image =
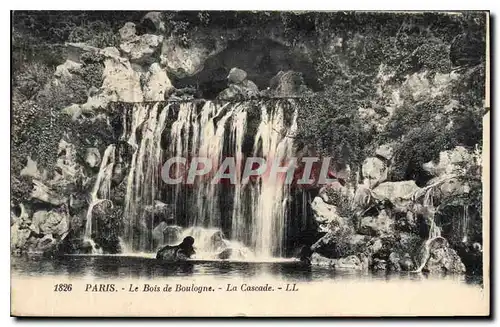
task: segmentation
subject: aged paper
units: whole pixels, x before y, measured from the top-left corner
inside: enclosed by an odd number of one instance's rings
[[[490,116],[489,13],[485,12],[162,12],[97,12],[17,11],[12,13],[12,38],[11,267],[11,312],[12,316],[75,317],[219,317],[486,316],[490,314]]]

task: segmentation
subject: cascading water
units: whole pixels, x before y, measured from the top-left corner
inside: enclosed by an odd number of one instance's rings
[[[441,238],[441,230],[436,224],[434,219],[435,213],[435,209],[433,203],[433,187],[426,190],[424,197],[423,205],[427,210],[428,214],[426,218],[429,228],[429,234],[427,239],[422,246],[422,250],[420,264],[414,272],[421,272],[425,266],[430,256],[430,248],[432,243],[437,239]]]
[[[289,195],[289,184],[285,183],[287,177],[283,176],[274,178],[268,174],[259,177],[258,181],[254,186],[252,192],[256,203],[253,214],[253,230],[252,241],[257,255],[263,257],[269,257],[275,254],[278,256],[283,256],[283,239],[285,227],[286,208]],[[295,108],[292,120],[292,126],[288,129],[285,128],[283,107],[279,104],[268,114],[266,106],[262,107],[261,120],[254,143],[254,157],[260,153],[269,165],[276,164],[283,165],[287,160],[293,156],[293,137],[297,128],[297,108]],[[282,133],[289,133],[290,135],[282,135]]]
[[[107,147],[105,151],[102,159],[97,177],[90,195],[90,201],[86,216],[86,226],[85,231],[84,238],[92,243],[92,212],[94,207],[98,204],[110,198],[111,180],[115,159],[115,145],[112,144]]]
[[[249,247],[258,257],[267,258],[284,255],[284,245],[287,209],[289,205],[290,187],[285,182],[284,174],[279,174],[275,180],[264,175],[246,184],[242,184],[242,172],[246,156],[259,156],[268,162],[268,171],[274,161],[280,166],[286,165],[288,159],[294,157],[293,136],[297,129],[297,106],[290,101],[275,100],[266,102],[261,101],[234,103],[215,103],[207,100],[201,107],[195,101],[171,104],[164,108],[159,104],[151,105],[135,105],[130,116],[122,118],[126,124],[123,138],[133,149],[128,172],[125,202],[123,243],[135,251],[153,251],[152,231],[159,223],[147,208],[157,200],[173,205],[175,224],[188,228],[183,233],[192,233],[199,247],[208,247],[204,236],[216,230],[223,234],[222,240],[231,240],[225,247],[239,248],[238,253],[244,253],[243,246]],[[194,186],[182,184],[168,185],[161,181],[161,165],[168,159],[174,157],[187,158],[187,165],[193,157],[207,158],[213,167],[205,176],[197,178]],[[235,164],[235,185],[210,182],[225,157],[233,157]],[[260,111],[260,122],[254,127],[255,131],[248,131],[249,110]],[[253,148],[243,145],[253,133]],[[169,112],[177,113],[169,128]],[[176,177],[181,172],[179,166],[174,166]],[[167,145],[161,145],[168,139]]]

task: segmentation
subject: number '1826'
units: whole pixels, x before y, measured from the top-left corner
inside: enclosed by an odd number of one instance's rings
[[[72,284],[55,284],[54,287],[54,292],[68,292],[72,291]]]

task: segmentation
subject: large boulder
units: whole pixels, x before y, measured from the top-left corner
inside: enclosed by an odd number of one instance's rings
[[[462,146],[458,146],[453,149],[440,152],[438,161],[431,161],[423,164],[424,171],[425,170],[434,176],[448,175],[455,174],[460,174],[464,172],[464,168],[473,164],[479,163],[474,153],[470,151],[466,148]]]
[[[89,167],[93,168],[98,167],[101,161],[101,157],[100,153],[98,149],[94,147],[86,148],[85,161]]]
[[[434,242],[430,249],[430,255],[428,260],[423,269],[425,271],[432,273],[464,273],[466,270],[465,266],[458,255],[455,250],[449,247],[447,242]]]
[[[41,178],[42,178],[41,174],[37,167],[37,162],[33,160],[28,155],[26,166],[21,170],[20,175],[22,176],[26,176],[40,179]]]
[[[144,93],[144,101],[164,101],[166,97],[174,88],[170,80],[167,75],[166,71],[157,63],[153,63],[149,68],[149,71],[146,73],[145,78],[146,81],[143,89]]]
[[[387,182],[382,183],[372,190],[373,196],[379,200],[388,200],[397,207],[404,208],[408,206],[416,192],[422,189],[416,185],[415,181],[411,180],[409,181]]]
[[[330,231],[329,226],[331,222],[335,221],[339,223],[340,225],[344,225],[344,219],[339,215],[337,207],[333,205],[325,203],[322,197],[316,196],[311,204],[311,208],[313,211],[314,218],[318,226],[318,232],[326,232]]]
[[[357,256],[353,255],[343,258],[336,259],[332,259],[322,256],[317,253],[313,253],[311,257],[311,265],[324,266],[330,267],[335,269],[346,270],[363,270],[364,268],[362,261]]]
[[[194,75],[203,70],[205,61],[210,57],[216,55],[226,48],[227,44],[227,40],[224,38],[211,38],[210,36],[203,34],[198,35],[193,35],[190,40],[189,45],[181,44],[178,39],[172,36],[164,39],[161,47],[160,62],[162,66],[165,66],[168,72],[174,75],[178,78],[182,78]]]
[[[141,25],[143,26],[147,26],[148,28],[147,29],[151,31],[158,32],[162,33],[166,31],[165,23],[164,22],[163,17],[163,13],[161,12],[148,12],[141,20]]]
[[[134,39],[136,36],[136,26],[135,24],[131,22],[126,22],[123,27],[119,29],[119,31],[120,37],[122,41],[128,41]]]
[[[386,160],[390,160],[393,158],[394,154],[394,144],[388,143],[384,144],[383,144],[378,147],[375,152],[376,156],[383,158]]]
[[[242,83],[247,77],[247,73],[243,70],[235,67],[230,70],[227,78],[229,82],[230,83],[235,84]]]
[[[67,197],[55,191],[40,181],[38,180],[33,180],[33,188],[31,194],[31,199],[32,199],[55,206],[59,206],[67,202]]]
[[[55,238],[60,238],[64,236],[69,230],[69,218],[67,214],[62,210],[56,210],[48,211],[43,210],[35,212],[33,215],[32,222],[30,228],[34,233],[43,235],[50,234]]]
[[[366,217],[362,218],[358,232],[363,235],[376,236],[381,236],[392,235],[394,232],[394,220],[389,216],[385,210],[382,210],[377,217]]]
[[[82,68],[83,64],[68,59],[62,64],[57,66],[54,74],[55,78],[60,80],[64,78],[72,78],[74,73],[78,71]]]
[[[21,251],[25,248],[25,245],[29,238],[31,234],[31,230],[28,228],[16,222],[11,227],[10,233],[11,241],[10,243],[12,252]]]
[[[259,92],[257,85],[251,81],[246,79],[248,73],[238,68],[232,68],[230,71],[228,76],[229,86],[216,97],[223,100],[237,99],[242,100],[258,96]]]
[[[383,182],[387,179],[388,171],[386,163],[380,159],[376,157],[369,157],[364,160],[362,167],[362,173],[365,180],[365,185],[369,187],[369,188],[373,187],[377,184]]]
[[[103,95],[108,102],[112,101],[131,102],[142,102],[143,98],[140,80],[140,74],[133,69],[129,61],[119,56],[119,51],[115,48],[107,48],[102,51],[108,54],[104,62],[103,83],[101,90]]]
[[[129,37],[126,41],[120,44],[120,48],[125,55],[129,58],[132,63],[136,63],[140,64],[147,63],[151,63],[156,60],[152,56],[159,48],[163,40],[163,36],[159,36],[151,34],[145,34],[138,36],[133,36]]]

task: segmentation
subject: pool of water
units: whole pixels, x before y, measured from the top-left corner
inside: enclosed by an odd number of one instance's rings
[[[270,275],[280,279],[294,281],[350,280],[412,280],[419,281],[429,279],[438,279],[455,280],[459,283],[474,284],[479,286],[483,283],[481,276],[453,275],[428,275],[405,272],[399,273],[372,272],[345,270],[335,270],[327,267],[309,266],[294,260],[283,260],[260,262],[222,261],[212,261],[200,260],[175,263],[156,260],[153,254],[140,254],[136,255],[114,255],[68,256],[53,258],[34,256],[11,257],[11,269],[13,273],[22,276],[55,276],[92,277],[97,279],[132,278],[150,279],[177,278],[185,277],[191,280],[198,276],[211,276],[219,279],[252,278]]]

